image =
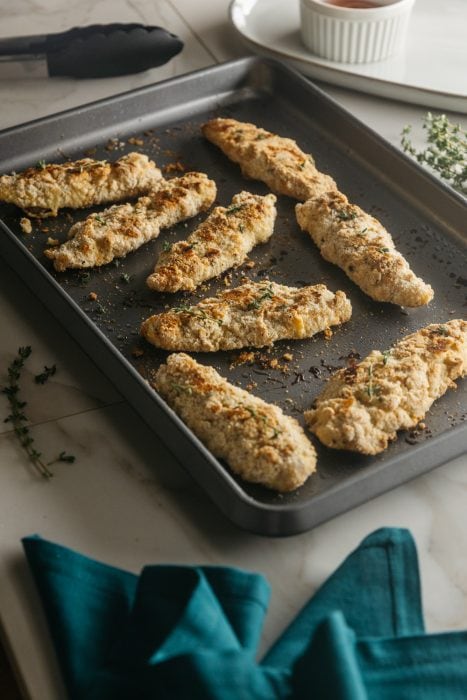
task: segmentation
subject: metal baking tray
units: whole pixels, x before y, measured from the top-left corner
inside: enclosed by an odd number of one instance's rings
[[[309,340],[280,342],[270,351],[255,353],[253,364],[239,364],[240,352],[196,355],[200,362],[213,365],[223,376],[282,408],[302,422],[302,411],[309,406],[331,372],[376,348],[385,349],[402,336],[430,323],[464,316],[466,307],[466,248],[464,200],[378,136],[297,73],[276,62],[258,58],[226,63],[42,119],[0,133],[1,170],[7,172],[45,161],[60,161],[90,152],[97,157],[116,158],[132,149],[145,152],[175,175],[179,166],[208,173],[218,183],[218,201],[226,205],[233,194],[244,189],[265,195],[267,188],[261,183],[245,180],[237,167],[200,135],[200,125],[209,118],[222,115],[249,121],[297,140],[303,150],[314,154],[319,168],[333,175],[342,191],[385,224],[415,271],[435,288],[435,299],[428,307],[409,311],[370,300],[338,268],[324,261],[308,235],[301,233],[294,219],[294,202],[286,197],[278,198],[278,217],[273,238],[250,254],[254,267],[242,266],[231,274],[233,286],[243,278],[273,280],[294,285],[325,283],[333,290],[344,289],[353,303],[353,318],[326,340],[323,333]],[[148,290],[144,283],[164,242],[186,237],[200,221],[200,217],[180,225],[115,264],[87,272],[55,273],[42,253],[48,236],[64,240],[71,223],[87,215],[88,211],[69,212],[35,225],[32,235],[25,236],[20,229],[21,212],[13,206],[1,205],[0,252],[159,436],[229,518],[244,529],[266,535],[288,535],[304,531],[462,453],[466,446],[465,386],[436,401],[426,420],[427,428],[417,434],[402,433],[384,454],[370,458],[324,448],[310,435],[318,451],[318,471],[296,492],[283,496],[240,480],[209,452],[152,389],[146,379],[167,356],[139,339],[140,322],[149,315],[187,300],[194,301],[226,287],[226,275],[207,284],[196,294],[161,295]],[[90,291],[97,293],[97,302],[89,299]]]

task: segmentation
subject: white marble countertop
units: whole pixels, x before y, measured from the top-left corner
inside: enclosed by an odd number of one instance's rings
[[[266,539],[242,532],[228,522],[193,482],[53,317],[28,290],[27,286],[0,260],[1,368],[6,368],[21,344],[34,348],[25,375],[26,382],[45,365],[57,364],[58,371],[45,390],[31,384],[28,390],[28,412],[37,442],[45,454],[63,447],[77,455],[77,464],[58,466],[56,478],[47,484],[34,475],[6,424],[0,422],[0,621],[27,698],[57,700],[65,697],[37,597],[23,559],[19,538],[34,531],[111,564],[138,571],[143,564],[156,562],[219,563],[261,571],[272,584],[272,599],[263,638],[265,649],[342,558],[370,531],[381,526],[410,527],[419,547],[427,627],[432,630],[467,628],[467,460],[463,457],[302,535],[287,539]],[[0,81],[0,129],[102,97],[246,54],[227,22],[227,1],[153,0],[45,1],[3,0],[1,32],[3,36],[64,30],[70,26],[112,21],[138,21],[167,27],[185,40],[185,50],[168,65],[140,75],[97,81],[50,80],[16,82]],[[354,114],[397,146],[403,124],[418,123],[426,110],[325,86],[326,90]],[[6,411],[3,397],[0,407]]]

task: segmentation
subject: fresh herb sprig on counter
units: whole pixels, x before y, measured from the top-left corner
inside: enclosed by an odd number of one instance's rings
[[[34,440],[27,425],[28,419],[24,411],[28,403],[20,399],[19,392],[19,383],[25,362],[32,353],[31,345],[18,348],[18,354],[10,364],[7,371],[8,379],[8,384],[1,388],[1,392],[7,396],[11,413],[4,420],[5,424],[10,422],[17,438],[27,455],[30,461],[41,476],[48,479],[54,475],[49,467],[58,462],[74,463],[76,457],[63,451],[53,460],[46,462],[42,459],[42,454],[34,446]],[[36,383],[44,385],[49,378],[56,373],[56,365],[50,367],[45,366],[44,372],[35,376]]]
[[[44,366],[44,372],[41,373],[35,376],[34,379],[37,384],[45,384],[48,379],[56,373],[57,369],[55,364],[50,367]]]
[[[435,116],[429,112],[424,116],[423,128],[427,133],[427,148],[417,151],[409,138],[412,129],[411,125],[407,125],[403,128],[401,136],[401,143],[403,150],[413,156],[420,164],[425,165],[434,171],[444,180],[461,193],[467,194],[467,132],[458,124],[452,124],[444,114]]]

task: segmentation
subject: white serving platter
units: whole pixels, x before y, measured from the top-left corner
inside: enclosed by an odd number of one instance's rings
[[[384,97],[427,106],[438,109],[467,113],[467,0],[417,0],[410,21],[407,40],[404,51],[396,56],[381,62],[355,65],[333,62],[314,55],[302,44],[300,33],[300,21],[299,0],[233,0],[230,6],[230,20],[248,47],[256,53],[284,60],[307,76],[341,86]]]

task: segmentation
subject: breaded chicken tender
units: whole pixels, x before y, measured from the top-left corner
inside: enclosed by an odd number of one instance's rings
[[[379,221],[355,205],[349,203],[345,195],[339,192],[328,192],[320,196],[312,198],[302,204],[296,205],[296,215],[300,228],[308,233],[319,248],[324,259],[337,265],[368,295],[377,301],[390,302],[401,306],[416,307],[428,304],[433,297],[432,287],[416,276],[405,259],[396,249],[391,236]]]
[[[328,447],[374,455],[384,450],[390,440],[396,439],[396,431],[414,427],[425,415],[435,400],[442,396],[449,388],[456,388],[454,380],[467,374],[467,322],[462,320],[452,320],[444,324],[432,324],[402,339],[387,352],[373,351],[358,365],[339,370],[330,378],[325,388],[315,401],[314,408],[305,412],[306,425]]]
[[[272,234],[276,217],[275,196],[271,194],[264,196],[253,195],[247,192],[241,192],[233,197],[229,207],[216,207],[208,217],[186,240],[173,244],[170,250],[162,252],[156,264],[154,272],[147,278],[147,284],[151,289],[162,292],[176,292],[180,290],[193,290],[203,282],[216,276],[232,267],[240,265],[246,259],[247,255],[257,244],[266,242]]]
[[[285,414],[276,406],[268,403],[244,390],[234,386],[218,374],[213,368],[201,365],[184,353],[169,355],[167,364],[161,366],[155,376],[154,387],[195,434],[215,456],[225,460],[233,471],[246,481],[262,484],[267,487],[282,492],[297,490],[316,469],[316,453],[298,422]]]
[[[207,139],[220,148],[229,159],[240,165],[243,175],[249,178],[263,181],[273,192],[289,196],[302,201],[326,191],[337,189],[335,181],[329,176],[317,170],[312,156],[303,152],[293,140],[275,135],[250,123],[224,118],[216,118],[202,125],[202,133]]]
[[[58,210],[65,207],[78,209],[140,196],[150,191],[162,178],[162,174],[153,161],[143,154],[132,152],[112,163],[85,158],[81,160],[59,164],[40,164],[36,167],[32,167],[18,174],[0,176],[0,201],[12,203],[23,209],[31,216],[40,218],[57,215]]]
[[[351,305],[344,292],[338,291],[334,294],[322,284],[300,288],[289,287],[265,280],[260,282],[249,282],[238,287],[221,292],[218,296],[202,300],[198,305],[176,307],[167,312],[152,316],[143,322],[141,332],[146,339],[157,347],[172,351],[208,352],[241,348],[246,346],[261,347],[272,345],[276,340],[307,338],[334,325],[348,321],[351,315]]]
[[[45,250],[45,255],[54,261],[54,267],[58,272],[71,268],[85,268],[101,266],[138,248],[148,241],[157,238],[161,230],[193,216],[209,208],[216,197],[216,184],[204,174],[193,172],[168,181],[162,180],[157,183],[158,188],[147,196],[139,198],[135,204],[115,205],[97,214],[92,214],[84,220],[73,225],[69,232],[70,239],[58,247]]]

